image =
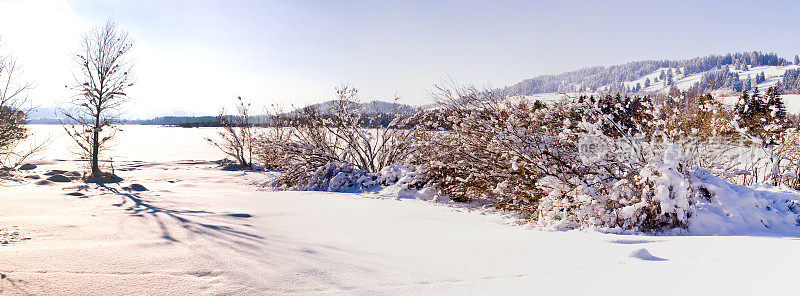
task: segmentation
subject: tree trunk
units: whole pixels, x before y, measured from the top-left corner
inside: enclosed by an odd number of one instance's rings
[[[96,121],[96,124],[93,131],[92,147],[91,160],[90,158],[91,164],[91,176],[99,176],[100,174],[99,163],[98,159],[99,155],[99,128],[100,130],[99,121],[99,116]]]

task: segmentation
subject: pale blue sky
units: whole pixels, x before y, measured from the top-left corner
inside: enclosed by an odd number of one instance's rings
[[[130,92],[136,103],[130,105],[130,117],[186,112],[212,114],[238,94],[260,102],[301,105],[326,100],[336,86],[346,82],[358,87],[366,100],[387,99],[396,94],[409,104],[427,104],[426,90],[447,76],[465,83],[502,86],[541,74],[553,74],[593,65],[610,65],[645,59],[676,59],[746,50],[770,51],[789,58],[800,52],[800,2],[790,1],[538,1],[104,1],[84,0],[0,1],[0,17],[13,15],[12,20],[0,21],[0,32],[6,50],[17,54],[30,77],[40,85],[31,95],[42,105],[65,96],[63,86],[71,69],[67,59],[81,32],[111,16],[132,33],[138,42],[134,55],[138,85]],[[47,50],[40,50],[49,35],[58,43]]]

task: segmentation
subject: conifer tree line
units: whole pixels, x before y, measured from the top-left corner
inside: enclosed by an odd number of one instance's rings
[[[778,86],[786,93],[800,93],[800,69],[793,69],[785,71],[783,78],[779,81]]]
[[[747,133],[761,138],[765,144],[775,144],[779,135],[784,131],[789,124],[786,109],[777,87],[769,87],[763,95],[760,92],[757,87],[751,93],[743,90],[734,108],[737,123],[739,127],[744,129]]]

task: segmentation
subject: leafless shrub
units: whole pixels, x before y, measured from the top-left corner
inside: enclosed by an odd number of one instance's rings
[[[741,153],[750,147],[746,146],[745,140],[732,123],[734,119],[732,112],[724,107],[722,103],[709,94],[693,95],[680,95],[676,97],[668,97],[659,104],[654,106],[655,122],[651,124],[654,130],[657,130],[656,139],[662,142],[678,145],[684,157],[683,161],[688,165],[713,170],[724,177],[735,179],[741,175],[731,173],[743,169]]]
[[[250,113],[251,104],[240,97],[237,97],[236,111],[237,115],[226,115],[224,108],[217,117],[222,128],[218,133],[218,139],[205,138],[208,142],[217,147],[227,155],[233,158],[241,168],[253,168],[253,151],[254,147],[253,143],[255,138],[254,132],[254,123]]]
[[[323,111],[313,107],[306,107],[289,114],[276,117],[272,124],[273,128],[261,136],[258,142],[260,159],[267,161],[266,166],[282,171],[281,176],[275,181],[278,186],[300,188],[319,187],[312,184],[315,176],[328,175],[323,180],[331,179],[340,172],[346,173],[373,174],[390,165],[403,163],[413,150],[412,140],[415,131],[407,124],[412,115],[394,113],[386,114],[373,113],[370,117],[359,100],[357,90],[347,85],[337,89],[337,99],[331,102],[329,110]]]
[[[416,164],[426,167],[429,175],[436,181],[442,193],[457,201],[468,201],[478,199],[495,199],[500,207],[532,214],[537,199],[543,194],[534,184],[541,176],[532,171],[532,167],[523,165],[529,157],[524,141],[540,135],[520,131],[524,124],[517,121],[513,109],[509,109],[506,95],[492,90],[479,90],[473,87],[453,88],[437,87],[434,96],[444,108],[439,114],[441,117],[431,122],[439,125],[448,125],[453,129],[438,129],[433,126],[418,139],[420,147],[415,158]],[[535,112],[541,105],[530,106],[526,104],[520,104],[518,110],[522,112]]]
[[[129,100],[126,91],[133,83],[130,73],[131,65],[128,59],[130,51],[133,47],[133,40],[129,38],[127,32],[120,30],[114,21],[108,20],[104,25],[94,28],[82,36],[81,43],[81,50],[74,56],[78,67],[74,84],[71,88],[75,93],[70,102],[61,108],[61,112],[65,118],[64,126],[68,135],[74,139],[84,157],[89,161],[90,177],[104,177],[100,165],[101,153],[106,149],[107,145],[116,135],[119,129],[117,125],[120,121],[120,107]]]

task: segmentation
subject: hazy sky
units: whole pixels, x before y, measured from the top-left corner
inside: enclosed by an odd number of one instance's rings
[[[329,99],[336,86],[346,82],[359,88],[365,100],[388,99],[396,95],[408,104],[425,104],[429,99],[426,94],[433,84],[449,77],[461,82],[502,87],[540,74],[553,74],[593,65],[609,65],[644,59],[676,59],[747,50],[774,52],[788,58],[800,52],[800,1],[470,1],[67,1],[63,0],[17,1],[0,0],[0,34],[4,51],[16,55],[28,78],[38,85],[29,95],[37,106],[50,106],[70,96],[64,86],[70,82],[74,68],[70,55],[76,49],[80,33],[112,16],[136,39],[134,72],[137,83],[130,91],[132,102],[127,106],[129,118],[169,114],[212,114],[239,95],[263,104],[302,105]]]

